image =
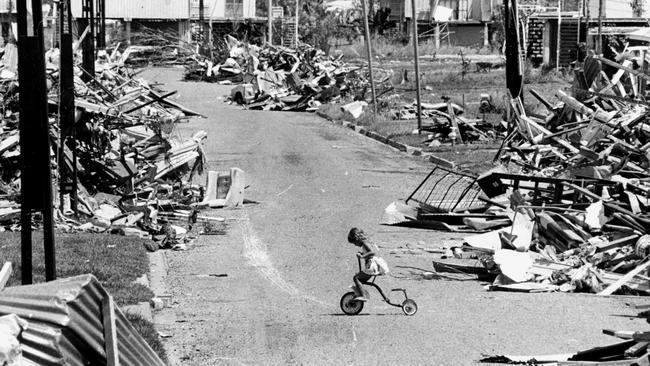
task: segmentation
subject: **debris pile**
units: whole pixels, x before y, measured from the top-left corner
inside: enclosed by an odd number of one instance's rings
[[[495,140],[498,134],[505,132],[505,128],[500,125],[496,126],[481,119],[471,119],[463,116],[464,110],[461,106],[450,102],[447,97],[445,102],[435,103],[421,103],[421,113],[422,123],[421,132],[430,132],[429,144],[434,141],[438,143],[443,142],[462,143],[476,141],[490,141]],[[399,109],[392,111],[393,119],[400,120],[409,120],[417,118],[417,102],[412,102],[414,103],[401,105]]]
[[[479,258],[482,264],[480,272],[496,276],[490,290],[588,292],[606,295],[617,293],[648,295],[650,291],[648,276],[650,259],[650,105],[638,99],[649,77],[626,66],[611,61],[589,58],[582,69],[577,70],[573,96],[557,91],[559,102],[553,105],[533,91],[533,95],[549,109],[544,119],[526,115],[519,99],[512,100],[515,127],[494,159],[502,165],[477,177],[436,168],[404,202],[391,204],[386,210],[384,223],[413,225],[457,231],[478,231],[483,233],[464,237],[464,246],[452,249],[457,258]],[[611,78],[601,71],[601,62],[618,69]]]
[[[172,34],[142,26],[140,30],[132,34],[131,45],[124,48],[120,53],[121,45],[127,45],[127,40],[125,39],[115,45],[113,59],[117,56],[122,64],[133,67],[138,67],[150,65],[158,66],[175,65],[184,65],[192,62],[197,58],[198,51],[196,46]]]
[[[365,70],[361,67],[347,64],[340,60],[327,56],[320,50],[303,43],[296,49],[266,44],[262,47],[240,42],[229,36],[226,41],[229,49],[228,57],[220,62],[206,59],[197,61],[186,66],[186,79],[212,81],[224,83],[244,83],[231,90],[231,100],[240,104],[246,104],[249,109],[302,111],[317,109],[321,104],[336,101],[346,95],[355,100],[363,100],[370,97],[370,85]],[[377,70],[376,82],[378,96],[392,90],[390,79],[392,72],[384,70]]]
[[[56,86],[50,89],[50,133],[55,153],[53,165],[58,167],[55,178],[64,185],[54,184],[55,212],[57,228],[70,231],[108,232],[145,237],[161,237],[163,247],[183,249],[185,229],[176,224],[182,221],[185,227],[197,222],[211,225],[215,231],[224,230],[223,220],[200,216],[197,210],[207,207],[239,206],[243,204],[243,172],[238,170],[224,173],[210,172],[207,188],[193,183],[193,176],[202,172],[205,160],[202,145],[208,134],[202,130],[188,137],[182,137],[175,128],[176,124],[199,114],[175,102],[170,97],[176,93],[157,90],[144,80],[133,78],[116,58],[111,62],[101,62],[96,65],[96,75],[85,82],[79,77],[83,75],[79,68],[75,80],[75,122],[73,126],[60,126],[58,119],[58,95]],[[18,88],[16,78],[4,73],[0,85],[4,112],[0,124],[0,164],[2,171],[0,178],[0,224],[3,230],[20,230],[20,192]],[[50,84],[55,86],[58,81],[58,66],[50,63]],[[67,184],[70,188],[62,193],[58,188]],[[62,145],[59,137],[61,132],[67,137]],[[76,189],[72,183],[74,174],[78,177]]]

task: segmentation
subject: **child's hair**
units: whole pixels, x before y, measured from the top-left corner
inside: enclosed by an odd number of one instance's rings
[[[363,230],[359,229],[355,227],[350,230],[348,234],[348,241],[351,243],[360,243],[368,239],[367,238],[367,237]]]

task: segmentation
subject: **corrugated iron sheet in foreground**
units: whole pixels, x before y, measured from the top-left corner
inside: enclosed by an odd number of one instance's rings
[[[26,361],[41,365],[45,364],[86,365],[106,365],[106,359],[102,318],[102,301],[108,294],[94,276],[88,274],[35,285],[9,287],[0,293],[0,315],[15,314],[29,322],[29,328],[23,334],[23,356]],[[121,365],[158,365],[165,366],[163,362],[133,327],[120,310],[115,309],[119,359]]]

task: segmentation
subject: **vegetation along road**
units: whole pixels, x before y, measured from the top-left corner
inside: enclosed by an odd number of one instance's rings
[[[535,354],[566,353],[615,342],[601,333],[601,329],[647,329],[643,320],[632,317],[638,312],[625,303],[639,300],[623,297],[612,298],[575,294],[523,294],[487,291],[476,281],[426,280],[422,270],[431,270],[432,253],[417,248],[439,248],[459,244],[463,234],[380,226],[379,220],[385,207],[394,200],[405,197],[428,172],[430,165],[311,114],[250,111],[223,102],[231,87],[213,84],[181,82],[182,69],[149,69],[143,77],[166,84],[166,89],[179,91],[179,101],[207,116],[179,126],[185,136],[203,128],[210,134],[205,146],[209,170],[226,170],[236,166],[246,171],[247,198],[261,202],[238,210],[212,210],[205,214],[226,217],[228,224],[227,235],[202,236],[184,252],[166,252],[169,266],[167,289],[173,296],[172,306],[156,313],[155,322],[174,365],[472,365],[484,354]],[[344,316],[338,306],[340,296],[346,291],[357,268],[356,248],[346,242],[348,229],[355,226],[365,229],[379,246],[392,271],[379,281],[385,288],[404,287],[419,305],[419,313],[410,317],[380,301],[374,293],[360,316]]]

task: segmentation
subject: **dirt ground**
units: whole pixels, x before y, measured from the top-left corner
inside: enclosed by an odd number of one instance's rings
[[[148,69],[142,77],[165,84],[166,89],[179,91],[178,101],[204,114],[207,119],[196,119],[179,127],[185,137],[202,128],[210,134],[205,146],[208,170],[225,170],[236,166],[246,171],[247,197],[260,203],[235,210],[209,210],[205,214],[227,218],[227,235],[203,236],[186,251],[165,253],[170,267],[166,285],[173,296],[172,306],[157,313],[154,318],[174,365],[426,365],[472,365],[484,354],[544,354],[572,352],[617,341],[602,334],[602,328],[644,330],[650,327],[630,305],[648,303],[644,298],[598,296],[579,294],[522,294],[486,291],[478,281],[425,280],[421,273],[432,269],[431,260],[439,255],[428,251],[459,244],[462,234],[382,226],[378,224],[384,208],[394,200],[406,198],[432,166],[311,114],[249,111],[222,101],[231,88],[217,85],[181,82],[182,69]],[[419,306],[419,312],[411,318],[372,295],[361,316],[343,316],[338,304],[340,296],[346,292],[356,268],[355,248],[345,242],[348,230],[354,226],[364,228],[379,245],[392,270],[390,275],[378,280],[386,289],[404,287]]]

